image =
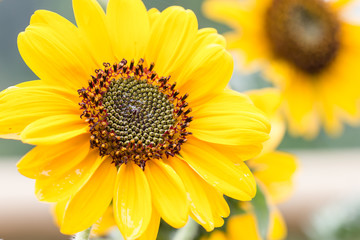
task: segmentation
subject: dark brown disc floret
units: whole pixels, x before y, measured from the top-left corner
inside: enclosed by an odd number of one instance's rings
[[[339,37],[340,25],[337,16],[329,8],[328,4],[321,0],[273,0],[272,5],[268,8],[265,19],[265,26],[270,44],[276,56],[287,60],[300,70],[308,74],[316,74],[320,73],[332,63],[338,52],[340,46]]]
[[[105,62],[104,69],[95,70],[96,75],[89,80],[89,86],[78,90],[81,99],[80,106],[83,111],[82,118],[89,123],[90,141],[92,148],[98,148],[101,156],[111,156],[116,166],[132,161],[144,168],[147,160],[173,156],[179,153],[182,144],[186,142],[187,135],[192,134],[186,130],[193,118],[188,116],[191,111],[186,100],[188,94],[180,95],[175,83],[170,83],[170,77],[159,77],[153,69],[155,64],[151,64],[147,69],[142,58],[136,66],[132,60],[129,65],[124,58],[120,63],[111,65]]]

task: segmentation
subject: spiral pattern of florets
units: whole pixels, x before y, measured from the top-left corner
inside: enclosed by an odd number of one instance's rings
[[[175,89],[176,83],[169,84],[170,77],[159,77],[153,70],[155,64],[151,64],[148,68],[144,66],[144,61],[140,60],[136,66],[133,60],[129,65],[125,59],[118,64],[111,65],[104,62],[104,69],[95,70],[96,75],[89,81],[89,86],[78,90],[81,99],[80,106],[83,111],[82,118],[89,123],[90,143],[92,148],[98,148],[101,156],[111,156],[116,166],[132,161],[144,168],[147,160],[173,156],[179,153],[182,144],[186,142],[186,135],[192,134],[186,130],[193,118],[188,116],[191,111],[186,100],[188,94],[182,95]]]
[[[158,86],[152,85],[145,80],[136,80],[135,78],[125,79],[120,79],[112,82],[103,98],[103,104],[107,112],[106,120],[108,124],[107,131],[112,132],[121,137],[119,143],[124,146],[127,146],[133,138],[136,142],[140,141],[148,145],[156,146],[163,142],[163,135],[175,122],[173,114],[174,106],[168,99],[166,95],[158,90]]]
[[[266,12],[265,23],[266,33],[276,56],[286,59],[299,69],[304,72],[311,75],[320,73],[332,63],[338,52],[340,46],[339,37],[340,25],[337,16],[332,12],[324,1],[320,0],[274,0]]]

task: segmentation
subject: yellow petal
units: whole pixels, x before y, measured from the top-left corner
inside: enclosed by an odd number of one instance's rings
[[[213,232],[212,232],[209,238],[205,238],[207,239],[206,240],[228,240],[228,239],[225,234],[225,233],[218,230],[217,230]],[[205,239],[201,239],[201,240],[205,240]]]
[[[260,89],[248,91],[246,93],[250,98],[256,107],[263,111],[270,120],[271,126],[270,139],[266,141],[263,145],[264,145],[263,154],[275,150],[281,142],[285,133],[286,128],[284,119],[282,117],[279,110],[282,98],[279,90],[274,88],[263,88],[265,89]]]
[[[258,144],[268,139],[268,134],[270,131],[270,125],[268,120],[261,111],[256,108],[250,101],[247,96],[235,92],[230,90],[226,90],[198,108],[193,113],[194,119],[191,123],[188,129],[193,135],[201,140],[219,144],[230,145],[241,145]]]
[[[117,171],[115,166],[112,162],[112,158],[107,158],[102,163],[83,187],[80,189],[71,197],[66,209],[60,231],[64,234],[74,234],[88,228],[98,220],[104,213],[108,207],[112,199]]]
[[[221,193],[217,190],[211,187],[207,187],[209,188],[205,188],[208,198],[212,200],[212,204],[211,204],[214,222],[214,226],[217,227],[221,227],[224,223],[223,217],[224,218],[229,217],[230,213],[230,209],[225,199],[224,198],[222,193]]]
[[[73,5],[74,13],[77,25],[80,31],[84,36],[83,40],[88,42],[90,48],[98,64],[100,65],[105,62],[114,63],[115,61],[110,39],[104,11],[100,5],[96,0],[74,0]]]
[[[227,227],[227,231],[229,236],[229,239],[234,240],[262,240],[258,231],[257,227],[257,223],[255,215],[252,213],[245,213],[247,214],[243,214],[232,217],[229,219]]]
[[[186,193],[185,188],[180,178],[172,168],[168,165],[159,160],[153,160],[147,162],[145,169],[145,174],[147,178],[151,190],[152,198],[153,203],[160,215],[168,224],[176,228],[183,227],[186,223],[188,219],[189,207]]]
[[[352,2],[354,2],[354,0],[331,0],[333,1],[329,1],[329,3],[332,7],[333,8],[337,10],[337,11],[341,11],[341,8],[342,10],[345,6],[346,8],[346,5]]]
[[[4,96],[3,93],[7,93],[11,91],[15,91],[19,89],[20,88],[24,90],[22,91],[34,91],[36,94],[36,91],[44,91],[46,96],[50,94],[55,94],[64,98],[66,102],[70,101],[77,105],[78,108],[79,97],[78,92],[67,89],[63,86],[60,86],[50,85],[46,82],[41,80],[33,80],[31,81],[23,82],[5,89],[4,91],[0,93],[0,100]],[[23,94],[19,94],[20,98]]]
[[[174,6],[166,9],[156,18],[151,27],[151,33],[148,46],[146,53],[145,58],[149,63],[154,62],[155,64],[155,71],[162,76],[166,76],[170,74],[178,67],[182,66],[189,56],[191,47],[195,39],[198,27],[196,16],[191,10],[185,10],[180,7]]]
[[[157,238],[158,233],[160,224],[160,216],[155,207],[153,206],[152,210],[152,214],[150,222],[147,229],[146,230],[137,240],[156,240]]]
[[[56,204],[52,206],[51,210],[54,218],[55,224],[59,227],[61,227],[61,223],[63,222],[63,219],[66,207],[69,200],[70,199],[67,199],[60,201],[56,203]]]
[[[21,140],[20,132],[18,133],[14,133],[4,134],[0,134],[0,138],[7,139],[17,140]]]
[[[262,153],[266,153],[270,152],[275,151],[282,141],[286,131],[286,125],[282,115],[280,114],[270,119],[271,126],[271,130],[269,136],[271,137],[267,141],[263,143],[263,149]]]
[[[40,178],[51,176],[55,177],[62,174],[68,170],[72,168],[81,162],[87,156],[90,149],[89,134],[82,134],[82,135],[55,145],[47,146],[37,146],[28,153],[18,162],[17,167],[20,173],[27,177],[35,179]]]
[[[199,29],[197,35],[197,42],[202,44],[203,45],[215,44],[220,45],[224,47],[226,47],[226,41],[224,37],[220,34],[218,34],[217,30],[213,28],[201,28],[203,29]]]
[[[119,62],[124,58],[130,61],[134,58],[136,62],[140,58],[144,57],[144,53],[148,42],[150,30],[148,14],[144,5],[141,0],[110,0],[107,7],[107,23],[109,27],[111,36],[112,44],[116,58]]]
[[[5,135],[13,133],[17,135],[28,125],[32,122],[45,117],[63,114],[81,114],[78,104],[69,99],[61,94],[56,93],[53,89],[46,87],[39,89],[36,87],[21,87],[15,86],[5,90],[0,93],[0,133]],[[11,134],[5,137],[11,138]]]
[[[207,182],[224,194],[236,199],[246,201],[251,200],[251,198],[255,196],[256,190],[254,177],[244,163],[239,163],[236,166],[229,158],[229,156],[219,152],[211,146],[211,144],[204,142],[193,137],[189,137],[187,143],[182,146],[182,150],[180,153],[188,164]]]
[[[214,223],[211,205],[213,200],[207,197],[206,188],[210,188],[210,186],[192,169],[183,161],[176,158],[170,158],[167,162],[176,172],[179,176],[184,184],[190,204],[191,216],[208,231],[212,231],[214,228]]]
[[[212,147],[216,150],[223,153],[223,154],[228,156],[228,160],[229,159],[235,163],[243,162],[243,161],[251,159],[257,156],[261,152],[263,147],[262,144],[256,144],[240,146],[216,144],[212,143]]]
[[[151,194],[148,182],[142,169],[131,161],[126,164],[122,164],[117,175],[113,202],[115,219],[120,231],[127,240],[135,239],[141,236],[147,229],[151,219],[152,209]]]
[[[258,179],[262,181],[263,183],[290,180],[293,176],[297,167],[297,162],[296,157],[292,154],[277,151],[271,153],[265,154],[257,158],[248,161],[249,166],[251,166],[256,174]]]
[[[65,87],[75,92],[80,88],[87,85],[88,80],[93,71],[98,67],[90,51],[85,44],[78,44],[84,41],[79,31],[74,25],[64,18],[57,14],[49,11],[39,10],[33,16],[30,23],[25,32],[20,33],[18,37],[18,45],[19,51],[23,59],[33,72],[41,79],[51,85]]]
[[[307,77],[294,73],[292,78],[303,78],[310,81],[293,81],[283,90],[284,101],[283,103],[285,114],[288,119],[289,125],[288,125],[290,133],[294,135],[301,135],[305,137],[310,139],[317,135],[319,128],[319,120],[318,116],[316,112],[316,104],[315,106],[317,92],[315,92],[311,80],[313,79],[307,79]]]
[[[23,142],[31,144],[48,145],[59,143],[87,132],[88,124],[81,120],[79,115],[69,114],[67,115],[58,115],[46,117],[35,121],[30,124],[25,128],[21,134],[21,138]]]
[[[187,62],[182,69],[180,74],[174,79],[179,83],[178,87],[183,91],[189,93],[187,100],[190,106],[194,107],[207,102],[215,96],[223,91],[229,81],[233,71],[233,60],[230,54],[225,49],[223,46],[215,44],[208,44],[205,37],[205,39],[198,40],[201,41],[200,46],[194,45],[197,47],[193,49],[193,55]]]
[[[284,220],[280,212],[277,208],[273,208],[271,212],[270,213],[270,222],[271,224],[269,230],[268,236],[269,240],[281,240],[286,238],[287,232],[286,225]]]
[[[254,24],[254,22],[249,22],[251,15],[251,11],[248,10],[250,6],[247,3],[256,1],[248,1],[226,0],[207,0],[209,1],[204,1],[203,8],[204,13],[209,17],[217,21],[225,23],[233,28],[238,29],[241,27],[245,27],[249,25]]]
[[[255,177],[265,186],[267,191],[273,202],[277,202],[282,201],[288,198],[292,192],[293,188],[292,179],[297,167],[297,161],[294,155],[283,152],[272,152],[263,155],[257,158],[251,160],[247,162],[252,169]]]
[[[85,184],[101,163],[103,161],[99,154],[97,150],[92,150],[83,161],[78,164],[64,173],[58,176],[49,176],[36,180],[35,188],[35,192],[37,197],[40,201],[53,202],[57,202],[69,197],[77,192],[79,188]]]
[[[95,235],[99,236],[107,234],[111,229],[111,228],[116,226],[116,223],[114,217],[113,211],[113,207],[114,206],[110,205],[105,212],[101,218],[97,220],[95,224],[92,227],[91,232],[94,236]]]
[[[148,13],[150,25],[150,28],[155,21],[160,15],[160,11],[159,10],[155,8],[152,8],[148,10]]]
[[[266,114],[268,118],[272,118],[275,114],[276,115],[279,109],[281,102],[281,96],[280,91],[279,89],[271,88],[262,88],[264,89],[259,89],[248,91],[246,93],[250,98],[254,105]]]

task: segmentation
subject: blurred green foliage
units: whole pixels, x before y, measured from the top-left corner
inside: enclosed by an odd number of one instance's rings
[[[37,78],[25,64],[18,53],[16,40],[18,33],[24,30],[29,23],[30,18],[34,11],[38,9],[44,9],[56,12],[73,22],[74,22],[71,0],[64,0],[60,1],[54,0],[4,0],[0,2],[0,29],[2,34],[0,34],[0,90],[24,81],[32,80]],[[286,137],[281,145],[281,149],[296,148],[344,147],[360,147],[360,143],[359,139],[360,133],[360,129],[347,127],[344,133],[340,138],[334,139],[329,138],[323,133],[316,139],[312,141],[308,141],[298,138]],[[210,27],[217,28],[220,33],[230,30],[225,26],[206,19],[202,14],[201,9],[202,0],[144,0],[145,5],[149,8],[155,7],[161,10],[169,6],[175,5],[179,5],[194,11],[198,18],[199,24],[199,28]],[[233,79],[231,85],[236,89],[240,91],[246,90],[250,88],[268,86],[269,84],[262,80],[260,74],[246,75],[236,75],[239,77]],[[22,155],[30,149],[30,147],[15,141],[7,140],[0,140],[0,156],[9,155]],[[248,83],[245,88],[244,83]]]

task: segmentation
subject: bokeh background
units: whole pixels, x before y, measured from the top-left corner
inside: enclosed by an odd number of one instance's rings
[[[309,239],[312,235],[314,239],[360,239],[360,216],[359,212],[360,174],[360,128],[346,126],[342,135],[337,138],[330,138],[322,132],[316,139],[308,141],[286,135],[280,147],[281,150],[297,154],[300,161],[300,169],[297,175],[294,196],[286,203],[280,207],[288,223],[290,240],[301,239]],[[49,205],[37,202],[33,193],[33,182],[17,173],[15,163],[32,147],[17,141],[0,139],[0,237],[7,240],[38,239],[68,239],[68,237],[59,234],[50,215]],[[37,78],[26,65],[21,58],[17,49],[17,35],[26,28],[34,11],[38,9],[45,9],[57,12],[74,23],[71,0],[0,0],[0,90],[24,81],[33,80]],[[155,7],[161,10],[172,5],[179,5],[192,10],[196,13],[199,23],[199,28],[208,27],[215,27],[220,33],[227,32],[229,28],[205,18],[201,11],[202,0],[144,0],[145,5],[149,8]],[[261,73],[246,75],[236,72],[230,83],[231,88],[240,91],[270,86],[262,77]],[[360,23],[360,3],[352,5],[347,13]],[[348,238],[336,238],[331,236],[323,237],[333,230],[342,232],[339,236],[351,236]],[[351,238],[358,231],[358,238]]]

